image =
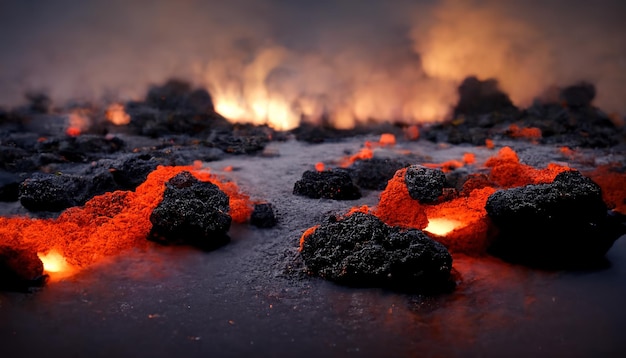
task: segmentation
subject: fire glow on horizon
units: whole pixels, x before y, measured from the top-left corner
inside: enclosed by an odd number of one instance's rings
[[[231,121],[265,124],[280,130],[293,129],[303,120],[314,122],[327,121],[337,128],[348,128],[365,121],[399,121],[410,124],[445,120],[458,99],[457,87],[465,77],[474,75],[480,79],[495,78],[517,106],[526,107],[536,98],[548,99],[550,88],[568,86],[585,80],[597,87],[596,105],[608,113],[626,114],[626,72],[624,68],[626,45],[621,38],[626,29],[620,15],[626,10],[622,1],[608,0],[597,3],[575,0],[555,0],[540,6],[528,2],[488,0],[396,1],[392,3],[364,0],[357,7],[343,0],[322,3],[237,0],[226,2],[190,1],[176,4],[163,0],[148,8],[139,4],[114,0],[73,4],[73,12],[61,11],[57,4],[40,2],[41,11],[35,12],[17,2],[9,7],[0,21],[7,30],[19,27],[21,31],[0,44],[3,55],[0,66],[11,70],[0,74],[0,106],[14,106],[27,90],[46,89],[55,102],[73,99],[139,99],[150,85],[176,77],[207,89],[213,98],[216,111]],[[123,114],[113,122],[125,121]]]

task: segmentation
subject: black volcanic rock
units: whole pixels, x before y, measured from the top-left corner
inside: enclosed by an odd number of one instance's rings
[[[481,80],[472,76],[465,79],[458,88],[458,92],[460,96],[459,101],[454,110],[454,114],[477,115],[506,110],[515,109],[515,107],[507,94],[500,90],[497,81],[493,79]]]
[[[301,254],[309,273],[344,285],[374,287],[378,286],[389,287],[405,291],[435,292],[449,287],[450,272],[452,267],[452,258],[444,246],[432,240],[419,230],[402,230],[396,227],[390,227],[374,216],[357,212],[341,220],[331,219],[315,229],[313,233],[305,237],[302,247]]]
[[[277,220],[273,207],[271,203],[261,203],[256,205],[255,203],[253,211],[250,218],[250,224],[260,228],[270,228],[276,226]]]
[[[172,134],[182,134],[193,135],[207,132],[215,128],[228,129],[232,127],[224,118],[215,112],[211,96],[205,89],[193,89],[189,83],[179,80],[173,79],[160,86],[153,86],[149,89],[144,102],[130,102],[126,104],[125,108],[131,119],[129,126],[130,130],[142,135],[153,137],[160,137]]]
[[[35,173],[31,177],[26,179],[20,184],[19,191],[19,199],[22,206],[31,211],[60,211],[70,207],[80,205],[86,202],[90,185],[90,180],[84,177],[70,174],[49,174]]]
[[[354,200],[361,197],[361,193],[358,187],[354,185],[350,176],[345,170],[328,170],[326,171],[305,171],[301,179],[294,184],[293,194],[316,199],[323,198],[339,200]]]
[[[586,82],[581,82],[581,83],[563,88],[560,93],[560,99],[565,102],[568,107],[590,107],[596,95],[596,90],[594,85]]]
[[[149,239],[160,243],[189,244],[207,250],[216,248],[230,242],[227,233],[231,224],[229,201],[228,196],[212,183],[199,181],[190,173],[185,171],[178,174],[166,183],[166,188],[162,201],[153,211],[150,216],[150,220],[153,226]]]
[[[351,177],[353,178],[356,185],[364,189],[375,190],[383,190],[386,186],[388,181],[393,177],[397,170],[401,169],[410,165],[409,162],[400,160],[388,159],[373,158],[364,160],[357,161],[349,168]]]
[[[151,155],[147,154],[133,154],[121,158],[112,164],[110,171],[115,181],[122,189],[129,190],[133,190],[138,186],[145,181],[149,173],[155,170],[157,166],[161,163]]]
[[[489,217],[500,231],[490,248],[490,252],[507,260],[532,265],[552,268],[575,267],[595,264],[601,260],[617,238],[625,232],[624,227],[616,217],[608,215],[606,204],[602,200],[600,187],[590,179],[575,171],[569,171],[558,174],[553,183],[527,186],[498,191],[490,196],[486,204],[486,209]]]
[[[409,194],[412,198],[421,202],[428,203],[436,201],[438,197],[442,195],[446,179],[445,175],[441,170],[433,169],[418,165],[412,165],[407,168],[404,180],[406,184]]]
[[[43,286],[46,277],[43,273],[43,264],[35,252],[20,249],[16,249],[8,246],[0,246],[0,290],[7,290],[24,292],[33,287]]]
[[[197,113],[210,112],[214,110],[212,99],[208,92],[203,89],[192,89],[191,84],[181,80],[171,79],[161,86],[152,86],[148,91],[145,101],[150,106],[160,110],[175,111],[189,111]]]

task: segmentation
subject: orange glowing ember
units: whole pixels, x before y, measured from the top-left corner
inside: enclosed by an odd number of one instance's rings
[[[364,160],[373,158],[373,150],[371,149],[371,145],[367,146],[369,142],[366,142],[366,146],[360,150],[360,151],[353,155],[343,158],[340,163],[340,167],[346,168],[353,164],[355,162],[360,160]]]
[[[420,134],[419,129],[417,126],[418,125],[411,125],[404,129],[404,131],[406,138],[412,141],[415,141],[420,138],[419,137]]]
[[[378,143],[382,146],[394,146],[396,143],[396,138],[393,134],[387,133],[386,133],[381,134],[381,135]]]
[[[66,130],[66,134],[69,136],[74,137],[79,136],[81,133],[81,129],[76,127],[68,127]]]
[[[130,116],[126,113],[123,105],[118,103],[113,104],[109,105],[105,113],[106,119],[111,123],[118,126],[125,125],[129,124],[131,120]]]
[[[66,130],[66,134],[74,137],[79,135],[83,132],[88,129],[91,121],[88,114],[89,112],[84,109],[77,109],[68,115],[68,127]]]
[[[620,164],[614,165],[602,165],[593,171],[584,174],[588,176],[601,187],[604,201],[614,210],[622,214],[626,214],[626,172],[621,172],[617,170],[622,166]]]
[[[489,158],[484,165],[491,168],[490,179],[501,187],[506,188],[521,186],[529,184],[551,183],[560,172],[571,170],[569,167],[551,163],[544,169],[536,169],[527,165],[521,164],[517,155],[510,147],[505,147],[500,150],[496,156]]]
[[[20,217],[10,218],[0,217],[0,244],[40,253],[40,257],[46,266],[46,271],[75,272],[92,264],[105,257],[115,255],[132,248],[145,248],[148,244],[147,237],[151,229],[150,214],[162,199],[166,181],[182,171],[189,171],[199,180],[212,182],[229,196],[232,220],[236,222],[245,222],[252,212],[252,205],[248,196],[240,192],[235,183],[221,181],[215,176],[206,171],[195,170],[193,166],[183,166],[169,167],[159,166],[156,170],[149,174],[145,182],[132,191],[116,191],[94,197],[82,207],[69,208],[56,219],[35,219]],[[61,265],[64,261],[68,266]]]
[[[487,139],[486,138],[485,143],[486,148],[491,149],[495,148],[495,144],[493,140],[491,139]]]
[[[304,242],[308,236],[314,233],[315,231],[320,225],[317,225],[307,229],[302,235],[299,242],[299,250],[302,251],[304,243]]]
[[[319,162],[315,164],[315,167],[316,171],[320,172],[325,170],[325,166],[324,163],[320,162]]]
[[[532,141],[535,143],[542,137],[542,133],[540,129],[535,127],[526,127],[522,128],[515,124],[511,124],[508,129],[508,135],[514,138],[524,138]]]
[[[467,152],[469,153],[464,153],[463,157],[463,161],[466,165],[470,165],[474,164],[476,160],[475,158],[475,154],[471,153]]]

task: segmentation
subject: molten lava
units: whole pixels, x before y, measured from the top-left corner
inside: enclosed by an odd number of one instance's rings
[[[235,222],[244,222],[251,216],[252,205],[248,196],[240,192],[236,184],[231,182],[223,182],[207,171],[191,166],[183,166],[169,167],[159,166],[156,170],[149,174],[145,182],[132,191],[119,191],[111,192],[92,198],[82,207],[69,208],[56,219],[34,219],[21,217],[11,218],[0,217],[0,243],[38,253],[45,265],[45,270],[49,272],[60,272],[77,271],[90,265],[105,257],[115,255],[132,248],[145,248],[148,244],[147,236],[151,229],[150,214],[162,199],[166,181],[182,171],[189,171],[200,180],[213,182],[230,197],[230,214]]]
[[[463,253],[480,254],[485,252],[494,231],[486,212],[485,207],[488,198],[499,188],[508,188],[530,184],[551,183],[559,173],[572,169],[563,165],[549,164],[545,169],[537,169],[519,162],[517,154],[510,147],[504,147],[497,154],[486,161],[485,165],[490,171],[488,175],[480,174],[470,175],[458,196],[450,198],[445,196],[440,197],[438,202],[431,204],[421,203],[410,196],[405,180],[406,168],[398,170],[380,195],[379,205],[372,209],[366,206],[352,208],[347,215],[357,212],[373,213],[388,225],[419,229],[427,232],[443,244],[453,253]],[[462,161],[453,161],[437,164],[430,164],[429,166],[448,170],[475,162],[475,156],[466,152]],[[308,229],[301,239],[301,245],[309,233]]]
[[[428,224],[423,230],[423,231],[439,236],[445,236],[457,228],[463,225],[463,223],[457,220],[445,218],[431,218],[428,220]]]
[[[43,264],[45,274],[46,272],[53,280],[58,279],[72,275],[74,272],[74,268],[68,264],[66,260],[59,252],[53,249],[48,252],[44,254],[39,252],[37,255]]]

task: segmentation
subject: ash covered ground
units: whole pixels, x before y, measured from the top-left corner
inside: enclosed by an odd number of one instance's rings
[[[66,135],[67,117],[37,107],[45,98],[33,99],[31,108],[3,113],[3,172],[17,184],[43,176],[68,177],[59,188],[77,188],[75,195],[68,196],[50,211],[39,193],[29,194],[24,206],[24,189],[1,205],[3,216],[24,215],[55,218],[64,208],[83,204],[93,196],[111,190],[133,190],[156,165],[188,165],[197,159],[213,173],[234,182],[255,201],[272,203],[278,224],[270,228],[258,228],[248,224],[233,224],[229,231],[231,243],[209,252],[183,247],[153,245],[107,258],[64,280],[52,282],[34,294],[0,292],[0,330],[3,348],[12,356],[54,353],[72,354],[169,356],[175,353],[233,355],[259,353],[270,356],[320,352],[331,354],[408,355],[423,351],[427,355],[552,355],[562,352],[611,355],[626,351],[620,334],[626,327],[626,315],[621,307],[626,295],[626,247],[622,236],[607,253],[607,265],[589,270],[541,270],[507,263],[491,256],[455,256],[456,289],[432,297],[378,288],[347,288],[306,274],[298,250],[302,232],[334,215],[341,215],[358,205],[376,206],[382,188],[361,186],[361,197],[353,200],[315,199],[293,194],[294,184],[319,162],[330,168],[341,166],[342,160],[362,151],[365,142],[379,143],[381,133],[394,133],[397,144],[370,147],[374,159],[396,160],[400,163],[442,163],[474,153],[475,164],[456,169],[462,175],[481,171],[483,163],[505,145],[515,150],[521,162],[541,169],[551,163],[565,163],[583,172],[611,162],[626,166],[624,131],[592,105],[587,85],[576,86],[570,106],[538,105],[535,109],[519,110],[487,84],[468,80],[466,86],[487,86],[490,97],[487,108],[458,105],[455,119],[438,126],[420,128],[420,139],[412,138],[408,125],[374,125],[349,132],[304,126],[289,133],[275,132],[266,127],[234,126],[209,110],[210,101],[202,94],[175,82],[152,90],[152,94],[175,88],[177,102],[159,103],[160,95],[147,96],[145,101],[125,105],[132,119],[128,127],[115,127],[103,121],[78,137]],[[519,135],[518,128],[539,128],[544,136]],[[57,186],[44,180],[43,189]],[[492,149],[485,140],[494,140]]]

